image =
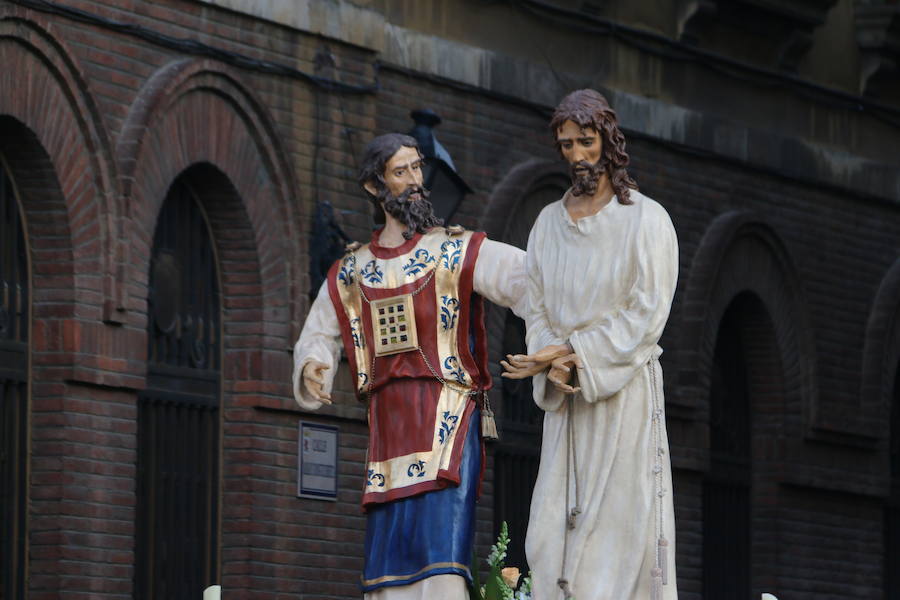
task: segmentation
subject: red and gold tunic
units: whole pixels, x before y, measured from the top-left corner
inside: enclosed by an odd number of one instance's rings
[[[356,373],[358,398],[368,401],[369,439],[363,506],[395,500],[458,484],[464,442],[476,405],[476,398],[490,386],[482,298],[473,291],[473,273],[484,233],[440,228],[423,235],[418,234],[398,248],[381,248],[376,232],[373,242],[347,254],[328,272],[328,291],[340,323],[341,335],[352,373]],[[404,297],[413,310],[417,346],[394,354],[379,355],[378,348],[410,332],[402,307],[394,313],[383,312],[383,323],[373,323],[372,304],[382,299]]]

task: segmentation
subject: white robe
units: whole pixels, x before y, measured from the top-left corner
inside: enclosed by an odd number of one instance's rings
[[[307,363],[314,360],[330,366],[324,373],[325,382],[324,390],[330,394],[341,355],[340,329],[337,316],[325,282],[322,286],[310,310],[294,350],[293,388],[296,401],[301,408],[308,410],[317,410],[322,406],[322,402],[309,395],[302,383],[302,370]],[[525,253],[512,246],[485,239],[480,249],[473,275],[473,291],[499,305],[510,308],[521,317],[525,316],[527,279],[525,271]],[[410,585],[382,588],[364,595],[365,600],[466,600],[468,596],[464,579],[457,575],[436,575]]]
[[[544,208],[530,234],[527,253],[530,307],[526,321],[529,354],[551,344],[570,343],[584,365],[576,374],[581,391],[569,399],[546,382],[546,373],[534,377],[534,399],[545,412],[540,466],[532,500],[526,547],[536,600],[561,600],[563,596],[558,583],[565,558],[565,577],[576,600],[649,600],[651,596],[651,571],[657,564],[657,542],[661,532],[668,542],[665,557],[668,577],[660,598],[667,600],[677,599],[674,563],[674,516],[661,373],[657,359],[663,350],[657,345],[669,313],[677,279],[678,263],[677,239],[669,216],[658,203],[632,190],[633,205],[620,205],[615,198],[596,214],[572,222],[562,199]],[[575,459],[567,462],[569,401],[573,409]],[[575,502],[577,475],[580,515],[567,535],[566,515]],[[658,404],[658,428],[653,420],[655,400]]]

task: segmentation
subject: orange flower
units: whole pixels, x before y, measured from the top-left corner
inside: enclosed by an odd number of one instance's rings
[[[515,589],[517,585],[521,575],[519,569],[515,567],[506,567],[501,570],[501,576],[504,581],[510,588]]]

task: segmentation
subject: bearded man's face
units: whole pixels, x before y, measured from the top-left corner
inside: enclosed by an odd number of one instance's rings
[[[389,192],[395,197],[399,196],[409,188],[418,187],[423,187],[422,159],[417,148],[401,146],[386,163],[383,175],[384,182]]]
[[[433,207],[428,199],[429,192],[423,186],[422,158],[416,148],[402,146],[386,163],[383,178],[383,186],[378,186],[377,197],[385,212],[398,220],[408,228],[403,237],[409,239],[416,231],[423,233],[434,226],[441,225],[433,213]]]
[[[572,120],[566,120],[557,131],[557,142],[560,152],[570,165],[573,186],[571,193],[575,196],[585,195],[592,196],[596,191],[604,171],[601,161],[602,153],[602,140],[598,132],[592,128],[582,128]]]

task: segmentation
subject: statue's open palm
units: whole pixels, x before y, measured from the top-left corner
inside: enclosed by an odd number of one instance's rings
[[[327,364],[317,361],[310,361],[304,367],[302,373],[303,384],[308,393],[314,398],[326,404],[332,404],[330,395],[324,391],[324,387],[325,381],[323,373],[331,367]]]

